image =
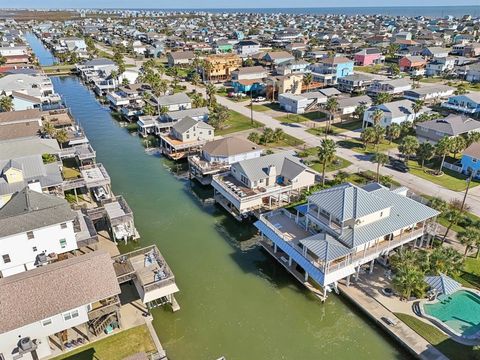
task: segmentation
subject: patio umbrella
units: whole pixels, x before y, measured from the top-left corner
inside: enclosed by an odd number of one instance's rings
[[[429,286],[437,292],[437,294],[449,295],[457,291],[462,285],[448,276],[443,274],[441,274],[437,276],[426,276],[425,281]]]

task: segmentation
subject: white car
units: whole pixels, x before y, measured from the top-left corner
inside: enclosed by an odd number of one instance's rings
[[[261,102],[266,100],[266,98],[264,97],[257,97],[253,100],[256,102]]]
[[[96,201],[100,202],[101,200],[105,200],[109,198],[109,197],[104,187],[100,186],[93,189],[93,193],[96,200]]]

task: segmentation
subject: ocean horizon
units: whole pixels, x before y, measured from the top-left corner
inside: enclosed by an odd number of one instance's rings
[[[371,15],[375,14],[395,16],[406,16],[413,17],[420,16],[435,17],[437,18],[449,16],[460,17],[466,15],[470,15],[474,17],[480,16],[480,5],[476,6],[469,5],[459,6],[399,6],[352,7],[315,7],[293,8],[195,8],[168,8],[164,9],[160,8],[128,9],[132,10],[171,11],[188,12],[234,13],[263,13],[270,14],[275,13],[298,14],[316,14],[320,15],[325,14],[340,15],[338,14],[349,15]]]

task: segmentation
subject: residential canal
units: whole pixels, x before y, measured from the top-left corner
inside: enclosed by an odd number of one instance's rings
[[[74,116],[84,129],[97,154],[97,160],[105,165],[112,179],[113,191],[125,196],[134,213],[136,226],[142,238],[134,247],[157,244],[174,272],[181,291],[176,297],[182,309],[175,313],[160,308],[153,311],[155,328],[171,360],[213,360],[225,355],[227,360],[312,359],[406,359],[410,357],[351,305],[333,294],[324,305],[292,278],[284,269],[253,243],[254,230],[252,226],[237,223],[216,205],[203,203],[200,199],[207,191],[198,187],[192,188],[188,181],[178,179],[170,172],[165,159],[146,154],[137,136],[131,135],[112,117],[108,108],[99,104],[94,95],[74,76],[52,77],[55,89],[64,99]],[[53,56],[33,34],[26,37],[43,66],[53,63]]]
[[[55,58],[52,54],[36,36],[32,32],[27,32],[25,35],[26,42],[27,41],[38,59],[41,66],[50,66],[55,64]]]
[[[239,224],[213,204],[203,205],[186,180],[179,180],[168,169],[166,160],[146,154],[138,138],[131,135],[114,120],[108,109],[97,102],[93,94],[75,77],[52,77],[56,91],[62,95],[74,116],[84,128],[97,154],[98,161],[105,165],[112,179],[114,192],[125,196],[134,212],[136,225],[142,237],[137,247],[156,243],[173,269],[181,292],[176,297],[182,309],[176,313],[161,309],[154,309],[154,324],[170,358],[174,360],[192,359],[211,360],[224,355],[228,360],[259,359],[404,359],[409,357],[396,344],[339,297],[332,295],[324,305],[286,273],[283,268],[250,241],[253,234],[252,227]]]

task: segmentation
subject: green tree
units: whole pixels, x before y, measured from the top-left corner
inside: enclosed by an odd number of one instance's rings
[[[149,103],[148,103],[144,106],[143,111],[143,113],[148,116],[153,116],[155,113],[155,108]]]
[[[258,144],[260,143],[260,135],[256,132],[251,132],[248,136],[248,140],[250,140],[250,141],[255,143]]]
[[[474,143],[479,142],[480,140],[480,132],[475,131],[468,133],[466,136],[466,146],[468,147]]]
[[[442,171],[445,160],[446,155],[450,154],[451,148],[451,141],[449,137],[446,136],[444,137],[438,141],[435,147],[435,154],[442,157],[441,164],[440,162],[439,172],[441,172]]]
[[[358,118],[356,119],[362,120],[365,112],[367,110],[367,106],[366,105],[362,103],[357,106],[354,111],[354,116]]]
[[[457,90],[455,92],[456,95],[460,95],[465,94],[468,92],[466,87],[464,83],[462,83],[457,86]]]
[[[416,123],[417,115],[423,108],[424,106],[424,101],[422,100],[416,100],[411,106],[412,109],[414,113],[414,118],[413,122]]]
[[[336,156],[336,144],[333,140],[329,139],[323,139],[319,148],[318,149],[318,158],[321,165],[322,163],[322,185],[325,186],[325,174],[327,166],[331,164],[335,160]]]
[[[424,275],[422,271],[415,267],[410,267],[397,272],[393,280],[393,284],[396,290],[401,294],[403,298],[408,300],[412,295],[423,296],[426,290],[427,286],[424,280]]]
[[[449,209],[449,207],[448,203],[444,200],[440,198],[436,197],[433,197],[429,202],[429,206],[434,209],[438,211],[443,214],[445,212]]]
[[[216,105],[213,112],[211,112],[209,119],[209,124],[213,126],[216,130],[220,130],[224,128],[226,123],[230,116],[229,109],[224,106],[220,105]]]
[[[408,164],[409,158],[416,153],[417,148],[419,147],[419,143],[416,137],[411,135],[409,135],[404,138],[398,148],[400,152],[404,155],[405,159],[405,163]]]
[[[313,82],[313,77],[312,73],[305,73],[303,77],[303,83],[306,87],[307,88],[307,92],[309,92],[311,83]]]
[[[265,145],[274,141],[274,133],[273,129],[266,127],[265,127],[262,134],[260,141],[262,144],[266,144]]]
[[[8,112],[13,110],[13,100],[11,97],[7,96],[4,96],[0,98],[0,108],[2,112]]]
[[[434,157],[435,153],[435,147],[431,144],[427,142],[423,142],[425,143],[420,144],[417,149],[416,154],[418,158],[421,162],[421,167],[423,170],[425,161],[429,161],[430,160]]]
[[[385,129],[379,125],[375,125],[373,128],[374,140],[376,151],[378,152],[379,145],[384,141],[385,135]]]
[[[387,55],[391,58],[393,58],[398,50],[400,49],[400,47],[399,45],[395,43],[392,43],[388,45],[387,50]]]
[[[376,108],[370,115],[370,119],[371,119],[374,126],[380,125],[379,124],[380,122],[384,116],[384,114],[383,110]]]
[[[375,142],[375,131],[372,127],[368,127],[363,130],[360,136],[362,142],[364,146],[364,149],[367,149],[368,145]]]
[[[393,63],[389,65],[389,71],[392,76],[398,76],[400,73],[400,69],[398,65],[398,64]]]
[[[63,148],[63,144],[67,142],[68,140],[68,134],[66,130],[64,129],[60,129],[62,130],[57,130],[55,133],[55,138],[59,144],[61,148]]]
[[[373,162],[377,164],[376,177],[376,181],[379,182],[380,180],[380,167],[385,165],[388,162],[389,158],[387,154],[379,152],[376,152],[373,157],[372,160]]]
[[[397,123],[393,123],[387,127],[386,132],[387,137],[389,140],[390,144],[395,140],[399,138],[401,134],[401,126]]]
[[[208,83],[206,86],[206,92],[208,100],[208,105],[210,108],[213,104],[213,99],[216,92],[216,88],[212,83]]]
[[[56,130],[54,125],[49,121],[45,121],[43,124],[42,128],[42,132],[48,135],[53,138],[55,134]]]
[[[430,266],[428,273],[436,275],[444,274],[450,276],[458,274],[458,273],[462,266],[463,260],[463,256],[459,252],[452,248],[448,247],[438,246],[431,251],[428,256],[429,258],[428,263]]]
[[[480,230],[476,227],[470,226],[457,233],[457,239],[459,240],[461,244],[465,246],[464,258],[466,257],[469,251],[480,244]]]
[[[393,97],[391,94],[383,92],[378,94],[377,95],[374,101],[374,105],[379,105],[387,103],[392,101]]]
[[[274,131],[273,138],[274,138],[274,142],[278,143],[284,139],[285,135],[284,131],[280,128],[276,128]]]
[[[327,138],[330,128],[331,123],[335,114],[338,109],[338,102],[336,98],[332,97],[330,97],[327,101],[325,108],[328,111],[329,115],[326,128],[325,131],[325,138]]]
[[[194,72],[191,78],[191,81],[192,85],[197,86],[201,81],[201,79],[198,73],[196,72]]]
[[[453,154],[454,159],[456,159],[457,154],[465,149],[467,145],[464,137],[460,136],[456,136],[452,138],[451,137],[450,148],[450,149]]]
[[[341,184],[346,182],[350,175],[349,173],[345,171],[339,170],[334,176],[334,183],[337,184]]]

